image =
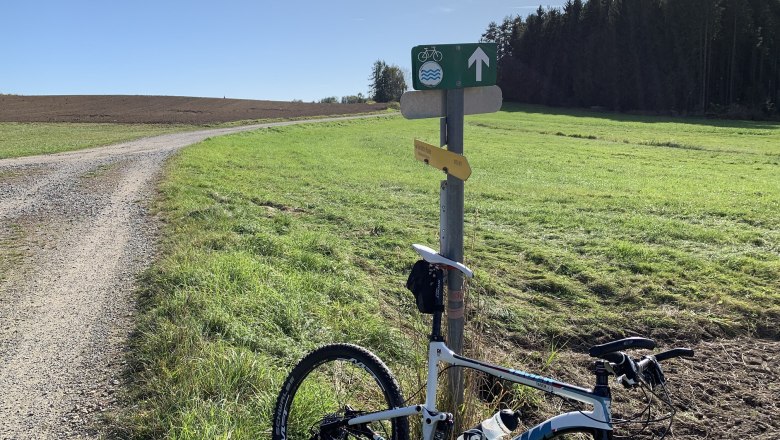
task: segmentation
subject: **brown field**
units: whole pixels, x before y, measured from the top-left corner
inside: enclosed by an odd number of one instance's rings
[[[326,104],[236,99],[204,98],[163,96],[83,95],[32,96],[0,95],[0,122],[66,122],[207,124],[246,120],[291,118],[363,113],[386,110],[388,104]]]

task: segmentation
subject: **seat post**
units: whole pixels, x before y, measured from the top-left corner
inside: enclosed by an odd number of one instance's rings
[[[444,342],[444,338],[441,333],[442,316],[444,307],[444,297],[443,280],[440,279],[437,283],[435,299],[436,298],[435,312],[433,314],[432,325],[432,329],[430,337],[430,341],[440,342]]]
[[[441,334],[441,330],[442,312],[437,311],[433,314],[432,331],[430,337],[431,341],[439,342],[443,342],[444,338]]]

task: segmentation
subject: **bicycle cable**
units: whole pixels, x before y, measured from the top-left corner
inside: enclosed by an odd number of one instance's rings
[[[656,420],[661,421],[668,417],[669,423],[662,437],[661,438],[665,437],[671,430],[672,425],[674,417],[677,411],[674,406],[671,395],[667,389],[665,383],[660,385],[663,390],[663,392],[666,399],[662,398],[655,393],[654,390],[649,390],[653,395],[664,403],[669,407],[670,413],[663,418]]]
[[[416,392],[406,399],[404,400],[403,404],[404,406],[408,404],[412,399],[421,394],[421,393],[427,386],[427,382],[425,382]],[[443,373],[449,369],[455,367],[457,367],[453,365],[448,365],[437,373],[437,379],[440,378]]]
[[[648,404],[645,409],[630,419],[625,422],[631,422],[642,416],[642,414],[647,413],[647,418],[642,422],[642,428],[638,431],[633,433],[629,436],[614,436],[617,438],[633,438],[637,435],[645,432],[651,424],[656,424],[669,419],[669,423],[658,438],[659,440],[664,438],[671,432],[671,428],[676,411],[673,404],[671,395],[664,384],[659,385],[663,390],[663,397],[643,383],[641,390],[648,400]],[[663,404],[669,407],[670,412],[660,417],[652,418],[651,412],[652,404],[652,400],[648,395],[648,391],[654,397]],[[657,433],[650,430],[651,439],[656,438]]]
[[[626,419],[613,419],[611,425],[629,425],[637,422],[646,413],[648,418],[641,422],[642,427],[637,433],[642,433],[651,424],[669,420],[669,424],[659,439],[663,439],[671,430],[671,427],[676,410],[674,407],[671,396],[665,384],[658,385],[663,389],[664,397],[660,396],[646,385],[642,383],[640,389],[643,393],[646,403],[643,409],[639,412]],[[648,391],[654,397],[670,409],[670,413],[658,418],[651,419],[651,410],[653,403],[652,398],[648,396]],[[557,395],[551,392],[544,392],[548,395],[559,398],[573,409],[588,419],[601,423],[602,421],[585,413],[583,409],[578,407],[569,399],[563,396]],[[406,405],[414,398],[419,395],[427,385],[427,383],[418,388],[418,390],[405,400],[403,404]],[[437,372],[437,378],[440,378],[448,369],[461,366],[449,365]],[[615,438],[629,438],[631,437],[617,436]],[[653,433],[653,438],[655,437],[655,433]]]
[[[674,416],[676,411],[671,400],[671,396],[666,388],[665,384],[660,386],[663,388],[665,398],[661,397],[642,383],[641,389],[645,398],[646,404],[642,410],[625,419],[613,419],[611,425],[627,425],[637,423],[641,423],[642,427],[638,433],[642,433],[651,424],[669,420],[669,424],[659,439],[663,439],[670,431]],[[651,419],[651,410],[653,403],[652,399],[648,394],[648,390],[657,400],[670,407],[670,413],[663,416]],[[578,407],[568,398],[547,392],[547,394],[557,397],[583,416],[591,420],[602,423],[602,421],[585,413],[583,409]],[[646,413],[647,417],[644,421],[639,421]],[[617,436],[615,438],[630,438],[632,437]],[[655,433],[653,433],[653,438],[655,438]]]
[[[642,434],[649,425],[649,420],[651,416],[651,410],[652,406],[646,390],[643,388],[641,388],[646,401],[648,402],[644,409],[634,415],[628,419],[618,419],[618,423],[613,421],[613,424],[628,425],[634,423],[639,419],[640,419],[646,412],[647,416],[644,421],[641,429],[637,432],[633,433],[629,436],[621,435],[615,435],[616,438],[632,438],[638,434]]]
[[[565,403],[570,406],[570,408],[578,412],[585,417],[596,422],[603,423],[603,421],[589,415],[585,413],[583,409],[579,407],[574,404],[571,399],[549,392],[545,392],[550,396],[561,399]],[[647,412],[649,407],[651,404],[649,401],[643,410],[627,419],[613,419],[611,424],[616,425],[635,423],[637,419]]]

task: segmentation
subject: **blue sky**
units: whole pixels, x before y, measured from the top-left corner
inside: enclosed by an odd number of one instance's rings
[[[0,5],[0,92],[30,95],[57,94],[128,94],[202,96],[281,100],[302,99],[306,101],[366,92],[371,65],[377,58],[409,70],[411,49],[414,45],[476,42],[490,21],[499,21],[508,15],[526,15],[540,5],[559,7],[565,0],[531,0],[369,1],[348,0],[314,1],[286,0],[277,2],[224,0],[220,2],[165,0],[148,1],[78,0],[62,1],[4,0]]]

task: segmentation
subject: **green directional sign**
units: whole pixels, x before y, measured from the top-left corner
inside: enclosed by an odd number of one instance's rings
[[[411,52],[412,58],[412,66],[413,88],[417,90],[446,89],[454,89],[472,87],[491,86],[496,84],[497,70],[497,49],[495,43],[471,43],[463,44],[422,45],[413,47]]]

